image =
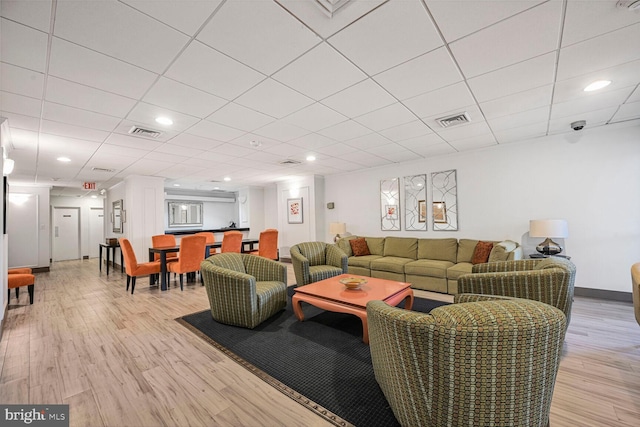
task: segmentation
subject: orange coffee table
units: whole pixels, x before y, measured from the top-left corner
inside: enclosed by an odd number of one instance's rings
[[[301,305],[303,301],[322,309],[329,311],[352,314],[356,315],[361,319],[363,327],[363,343],[369,343],[366,303],[372,300],[381,300],[394,307],[404,300],[406,309],[411,310],[413,302],[413,292],[408,283],[347,274],[337,276],[307,285],[295,288],[295,293],[292,298],[293,310],[298,320],[303,322],[304,316]],[[341,284],[340,279],[351,278],[366,279],[366,283],[356,290],[347,289],[345,285]]]

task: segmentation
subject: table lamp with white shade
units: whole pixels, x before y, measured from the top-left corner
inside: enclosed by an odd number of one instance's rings
[[[560,253],[563,249],[560,245],[552,240],[552,238],[564,238],[568,237],[568,225],[566,220],[558,219],[547,219],[543,220],[530,220],[530,226],[529,237],[536,237],[545,238],[545,240],[536,246],[536,250],[540,253],[546,255],[555,255]]]
[[[329,230],[330,234],[334,234],[335,235],[334,240],[334,242],[338,242],[337,241],[340,237],[340,235],[346,233],[346,224],[343,222],[331,222],[329,226]]]

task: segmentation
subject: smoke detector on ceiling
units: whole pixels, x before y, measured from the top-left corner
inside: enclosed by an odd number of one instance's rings
[[[138,126],[133,126],[129,131],[128,133],[134,135],[134,136],[138,136],[150,138],[155,138],[159,137],[162,133],[158,131],[150,129],[146,129]]]
[[[435,120],[443,127],[446,128],[457,125],[471,122],[468,112],[464,112],[462,113],[458,113],[454,115],[441,118]]]

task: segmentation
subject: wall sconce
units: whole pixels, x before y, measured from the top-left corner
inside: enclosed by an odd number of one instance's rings
[[[3,176],[7,176],[11,174],[14,168],[15,164],[14,160],[9,158],[5,158],[3,162]]]
[[[566,220],[530,220],[530,227],[529,236],[545,238],[545,240],[535,247],[539,253],[546,255],[554,255],[559,254],[563,250],[561,246],[552,240],[552,238],[564,238],[568,237],[568,225]]]
[[[346,224],[342,222],[331,222],[329,226],[329,230],[330,234],[335,234],[334,240],[334,244],[340,237],[340,235],[346,233]]]

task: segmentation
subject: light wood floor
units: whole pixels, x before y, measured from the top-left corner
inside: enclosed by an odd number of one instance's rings
[[[25,287],[17,301],[13,292],[0,345],[0,403],[70,404],[71,426],[326,426],[330,424],[264,383],[177,323],[174,318],[209,308],[204,287],[190,283],[183,292],[173,286],[166,293],[148,286],[148,279],[139,279],[134,296],[125,292],[125,276],[118,271],[99,275],[97,259],[54,263],[50,273],[37,274],[34,305],[29,305]],[[636,324],[631,304],[576,297],[553,399],[551,426],[640,426],[640,327]],[[433,294],[446,301],[452,297]]]

